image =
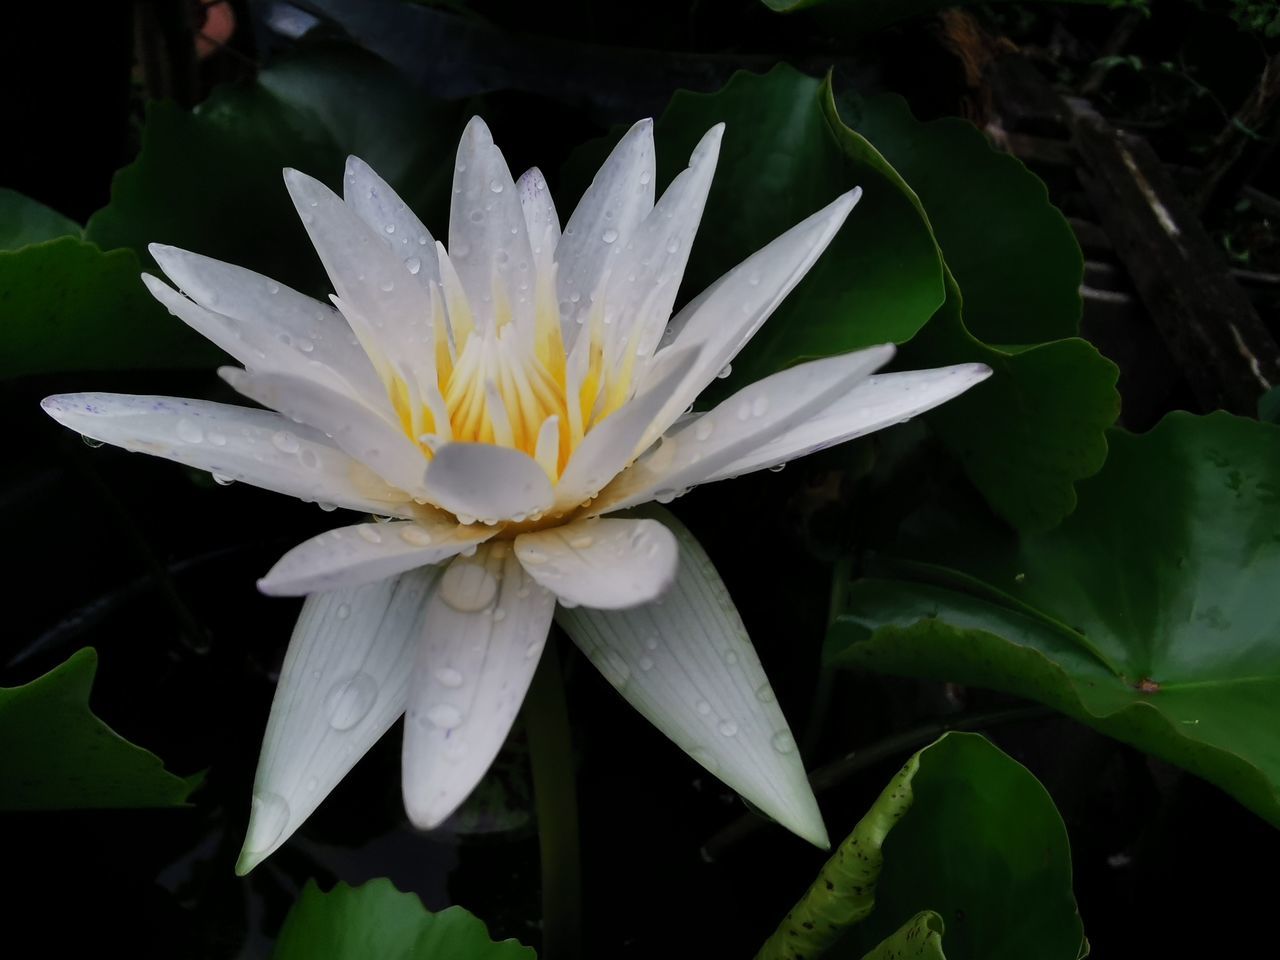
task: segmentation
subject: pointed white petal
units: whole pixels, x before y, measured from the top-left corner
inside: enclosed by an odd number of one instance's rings
[[[415,649],[436,570],[426,569],[365,586],[312,595],[306,600],[289,645],[271,709],[257,771],[248,833],[235,870],[242,876],[286,841],[360,758],[404,712]]]
[[[442,514],[438,519],[384,523],[368,523],[333,529],[308,540],[286,553],[258,583],[259,590],[268,595],[297,596],[345,587],[352,587],[388,578],[418,567],[436,564],[474,547],[496,535],[496,528],[479,526],[462,526]]]
[[[425,830],[436,826],[454,811],[484,775],[504,741],[521,706],[545,643],[555,604],[553,595],[528,579],[506,542],[482,546],[474,558],[454,560],[445,570],[432,597],[414,666],[405,729],[402,763],[404,801],[411,821]]]
[[[480,443],[454,443],[441,446],[436,452],[427,473],[428,499],[433,503],[462,517],[476,518],[489,523],[526,517],[546,510],[552,505],[554,497],[549,478],[537,462],[519,450]]]
[[[96,393],[53,395],[42,402],[43,409],[58,422],[90,438],[137,452],[144,452],[210,472],[220,479],[239,481],[292,496],[383,515],[413,516],[409,495],[390,486],[311,428],[299,425],[274,412],[190,399]]]
[[[660,444],[617,477],[590,506],[591,513],[604,513],[656,499],[666,501],[689,488],[719,475],[726,467],[791,430],[796,429],[839,398],[894,356],[894,346],[888,344],[801,364],[748,385],[699,418],[663,438]]]
[[[611,316],[615,341],[612,356],[616,357],[631,339],[637,340],[638,355],[645,359],[652,355],[671,312],[686,266],[716,167],[725,124],[717,124],[707,131],[693,151],[688,167],[674,179],[652,210],[638,227],[619,259],[606,287],[606,310]]]
[[[520,197],[500,149],[494,143],[486,124],[474,116],[464,131],[458,151],[449,228],[448,254],[461,280],[479,330],[491,330],[510,319],[521,329],[533,328],[534,282],[533,258]]]
[[[147,289],[171,311],[250,369],[273,369],[322,378],[325,371],[332,371],[363,396],[376,397],[384,393],[376,372],[344,318],[332,307],[249,270],[170,246],[151,244],[148,249],[168,277],[186,296],[181,298],[156,278],[143,276]]]
[[[516,555],[530,576],[567,604],[614,610],[632,607],[657,599],[670,587],[677,565],[677,545],[674,537],[661,523],[646,519],[601,519],[595,518],[518,536],[514,541]]]
[[[434,239],[420,220],[389,185],[361,159],[352,156],[347,159],[344,180],[343,199],[419,281],[424,286],[437,280],[439,275]]]
[[[598,494],[613,478],[633,460],[639,451],[637,447],[655,415],[664,408],[674,390],[688,376],[699,358],[697,348],[689,353],[669,352],[660,361],[662,368],[649,378],[649,384],[645,392],[635,397],[588,432],[582,442],[573,453],[556,488],[556,508],[565,510],[575,507]]]
[[[807,272],[830,243],[862,194],[855,188],[784,233],[715,282],[671,320],[662,339],[672,349],[698,344],[704,347],[698,370],[677,392],[656,422],[648,441],[654,441],[736,355]]]
[[[236,391],[295,420],[313,427],[332,439],[335,445],[365,465],[389,483],[414,495],[423,494],[423,477],[426,467],[425,455],[405,434],[379,414],[357,400],[313,382],[280,374],[256,374],[224,366],[217,372]]]
[[[633,125],[609,154],[569,219],[557,248],[558,279],[557,286],[565,343],[571,346],[579,326],[587,315],[609,266],[626,246],[639,223],[653,208],[655,188],[653,122],[648,118]]]
[[[560,222],[546,180],[539,169],[532,168],[523,174],[516,183],[535,262],[540,266],[553,261],[561,233]]]
[[[405,262],[390,251],[361,217],[323,184],[295,170],[284,171],[287,188],[338,296],[345,316],[382,375],[387,376],[387,362],[420,354],[429,359],[432,352],[421,348],[431,342],[431,301],[427,290],[414,278]]]
[[[984,364],[970,363],[934,369],[874,375],[854,386],[849,392],[810,419],[717,471],[707,480],[718,480],[777,465],[898,423],[931,409],[959,395],[989,376],[992,370]]]
[[[664,513],[662,522],[671,527],[681,547],[675,584],[660,601],[620,612],[585,608],[559,609],[557,620],[622,696],[700,764],[789,830],[819,846],[828,846],[826,831],[792,736],[732,601],[708,557],[686,529]]]

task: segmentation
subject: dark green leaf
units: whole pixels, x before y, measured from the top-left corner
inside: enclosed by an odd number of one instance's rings
[[[166,771],[159,757],[121,738],[91,712],[88,702],[97,663],[96,651],[86,647],[46,674],[20,687],[0,688],[0,810],[157,807],[181,805],[199,782],[199,776],[184,780]]]
[[[0,253],[0,377],[77,370],[212,367],[222,354],[161,307],[141,284],[139,261],[131,250],[102,251],[96,246],[70,236]]]
[[[64,236],[79,236],[82,232],[80,226],[68,218],[45,206],[13,190],[0,187],[0,250],[10,250]]]
[[[1145,436],[1113,431],[1107,464],[1097,476],[1081,484],[1079,508],[1056,532],[1028,537],[995,568],[985,567],[979,544],[970,543],[975,568],[990,579],[984,581],[957,570],[919,565],[903,569],[897,579],[859,581],[850,590],[847,612],[838,618],[829,639],[829,657],[892,673],[931,677],[1004,690],[1038,699],[1111,735],[1210,779],[1271,822],[1280,824],[1280,754],[1274,732],[1280,724],[1280,607],[1273,596],[1280,577],[1280,428],[1219,413],[1206,417],[1172,414]],[[949,546],[951,556],[964,556],[964,542]]]
[[[459,906],[433,913],[426,910],[416,895],[399,892],[388,879],[376,879],[354,888],[342,882],[325,894],[310,880],[284,923],[274,951],[272,960],[436,960],[535,960],[535,952],[511,939],[493,943],[483,922]]]
[[[1084,936],[1072,893],[1070,853],[1065,827],[1047,792],[1029,772],[978,734],[950,733],[914,755],[881,794],[758,955],[757,960],[798,960],[801,956],[862,957],[940,957],[944,917],[947,954],[952,960],[1015,960],[1032,956],[1046,960],[1078,960]],[[902,916],[914,918],[899,929]]]
[[[346,156],[353,153],[370,163],[432,227],[444,224],[461,113],[457,106],[424,99],[408,89],[392,68],[368,55],[346,48],[312,50],[262,70],[254,83],[220,88],[192,114],[164,102],[150,105],[139,158],[116,176],[109,205],[91,217],[85,234],[105,248],[130,247],[149,263],[146,247],[151,242],[171,244],[251,268],[312,293],[328,291],[320,267],[282,182],[282,169],[292,166],[339,189]]]

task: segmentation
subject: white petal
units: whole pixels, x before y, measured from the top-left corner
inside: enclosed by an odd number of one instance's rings
[[[567,632],[623,697],[700,764],[782,825],[818,846],[828,846],[826,831],[792,736],[732,601],[708,557],[686,529],[664,513],[663,519],[680,541],[679,567],[674,585],[660,601],[623,611],[561,608],[556,617]]]
[[[521,329],[533,328],[534,275],[532,254],[524,214],[517,189],[501,152],[494,142],[486,124],[474,116],[464,131],[458,151],[449,228],[448,254],[463,284],[478,329],[491,330],[510,319]]]
[[[53,395],[42,402],[43,409],[58,422],[90,438],[137,452],[144,452],[210,472],[220,479],[239,481],[292,496],[383,515],[413,516],[409,495],[390,486],[311,428],[299,425],[274,412],[205,401],[176,398],[95,393]]]
[[[402,763],[404,801],[412,823],[426,830],[438,825],[458,807],[484,775],[504,741],[519,710],[544,646],[555,604],[553,595],[528,579],[506,542],[482,546],[473,559],[456,559],[445,570],[432,597],[414,667],[405,727]]]
[[[738,460],[801,425],[841,397],[894,355],[894,345],[888,344],[798,365],[748,385],[707,413],[663,438],[661,443],[616,478],[590,506],[591,513],[602,513],[658,499],[664,502],[696,484],[707,481]]]
[[[587,314],[610,264],[623,250],[640,222],[653,208],[655,189],[653,121],[647,118],[633,125],[611,152],[593,179],[570,218],[557,248],[558,279],[557,288],[566,345],[571,346],[580,324]]]
[[[284,171],[287,188],[339,298],[342,311],[384,379],[389,376],[387,364],[392,360],[419,356],[429,362],[433,351],[421,349],[423,344],[431,343],[432,318],[430,297],[426,289],[412,275],[404,261],[392,253],[361,217],[323,184],[295,170]]]
[[[401,715],[407,699],[413,660],[435,571],[426,568],[391,580],[310,596],[303,606],[282,667],[258,764],[248,833],[235,870],[242,876],[284,843],[362,756]]]
[[[556,506],[560,509],[570,509],[594,496],[634,459],[638,452],[637,446],[647,431],[653,418],[667,403],[671,394],[687,376],[697,362],[698,353],[696,349],[687,353],[668,352],[660,362],[662,369],[649,379],[645,392],[633,398],[587,433],[582,442],[573,453],[556,488]]]
[[[314,377],[330,370],[364,396],[376,397],[385,393],[369,360],[344,318],[332,307],[249,270],[169,246],[151,244],[148,249],[169,278],[198,308],[153,277],[143,276],[148,289],[171,311],[250,369],[273,369]]]
[[[343,199],[406,267],[425,286],[437,280],[439,275],[434,239],[420,220],[389,185],[361,159],[353,156],[347,159],[344,181]]]
[[[431,502],[462,517],[476,518],[490,523],[519,518],[544,511],[552,505],[554,498],[550,480],[537,462],[519,450],[482,443],[454,443],[441,446],[436,452],[427,473],[427,496]]]
[[[474,547],[496,535],[495,527],[463,526],[445,515],[427,520],[384,523],[368,523],[333,529],[308,540],[286,553],[258,583],[259,590],[268,595],[295,596],[359,585],[385,579],[418,567],[436,564]]]
[[[662,341],[672,345],[666,349],[686,348],[696,344],[704,347],[699,369],[674,396],[655,424],[648,442],[655,440],[736,355],[807,272],[830,243],[862,194],[860,188],[845,194],[783,234],[727,273],[689,304],[668,325]]]
[[[335,445],[366,465],[389,483],[414,495],[423,494],[423,477],[426,467],[425,455],[399,428],[356,399],[300,378],[277,374],[256,374],[234,368],[219,368],[219,375],[238,392],[293,419],[305,423],[331,437]]]
[[[561,235],[560,222],[546,181],[540,170],[532,168],[523,174],[517,182],[517,188],[535,261],[541,266],[544,262],[549,263],[554,260],[556,248]]]
[[[515,540],[515,553],[531,577],[569,605],[608,609],[624,609],[654,600],[669,588],[676,571],[677,548],[674,536],[661,524],[649,519],[593,518],[518,536]]]
[[[615,342],[610,355],[615,358],[630,338],[636,338],[640,357],[652,356],[673,307],[716,168],[724,127],[722,122],[706,132],[694,149],[688,167],[677,175],[652,210],[637,228],[609,278],[605,298]]]
[[[875,375],[854,386],[849,392],[812,418],[717,471],[707,480],[719,480],[783,463],[898,423],[931,409],[959,395],[988,377],[992,371],[986,365],[971,363],[942,368]]]

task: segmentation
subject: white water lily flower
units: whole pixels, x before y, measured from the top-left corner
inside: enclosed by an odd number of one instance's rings
[[[785,827],[823,847],[828,837],[792,737],[727,591],[699,544],[668,518],[603,516],[654,500],[665,502],[695,485],[772,466],[903,420],[954,397],[989,374],[981,364],[873,376],[894,353],[890,344],[802,364],[749,385],[704,414],[684,414],[821,255],[858,199],[859,190],[843,195],[754,254],[669,319],[717,160],[723,126],[708,131],[681,172],[656,202],[652,122],[636,123],[609,155],[563,231],[542,175],[534,168],[515,182],[483,121],[472,119],[458,148],[447,250],[370,167],[353,157],[346,167],[343,198],[298,171],[285,171],[287,187],[334,286],[331,307],[241,268],[161,245],[151,253],[182,294],[150,275],[144,282],[165,306],[244,365],[219,371],[236,390],[270,410],[175,398],[88,394],[50,396],[43,406],[53,418],[90,438],[172,459],[232,480],[392,519],[340,527],[291,549],[259,583],[265,593],[307,596],[285,659],[258,766],[248,835],[237,869],[245,873],[283,843],[367,750],[404,713],[403,798],[413,824],[433,828],[458,808],[486,771],[517,716],[559,604],[562,627],[623,696],[699,763]]]

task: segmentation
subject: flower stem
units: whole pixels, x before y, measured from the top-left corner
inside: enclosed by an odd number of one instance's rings
[[[581,884],[577,800],[572,757],[572,744],[557,644],[549,643],[537,668],[524,707],[525,726],[530,752],[541,863],[543,930],[541,957],[545,960],[577,960],[581,952]]]

